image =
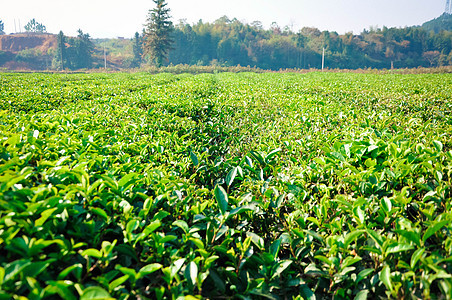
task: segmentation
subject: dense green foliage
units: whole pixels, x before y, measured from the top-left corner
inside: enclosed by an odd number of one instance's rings
[[[30,298],[98,299],[102,298],[133,299],[220,298],[331,299],[421,298],[452,297],[452,178],[452,78],[450,74],[410,75],[338,74],[319,73],[284,74],[223,73],[198,75],[100,74],[48,75],[36,74],[0,74],[0,299]]]
[[[434,31],[435,33],[439,33],[442,31],[452,31],[452,14],[444,13],[439,17],[424,23],[422,26],[425,29],[430,32],[430,31]]]
[[[295,34],[289,27],[281,28],[275,23],[269,30],[263,29],[260,22],[246,24],[235,19],[231,20],[226,17],[222,17],[213,23],[199,23],[192,25],[182,22],[176,25],[174,50],[169,54],[169,62],[173,64],[218,64],[250,66],[255,66],[263,69],[300,68],[320,68],[322,51],[325,46],[326,56],[325,66],[329,68],[343,68],[347,69],[368,68],[391,68],[391,62],[395,68],[440,66],[452,64],[452,31],[442,31],[437,33],[420,27],[394,28],[372,28],[356,35],[351,33],[340,35],[335,32],[321,31],[316,28],[304,28]]]

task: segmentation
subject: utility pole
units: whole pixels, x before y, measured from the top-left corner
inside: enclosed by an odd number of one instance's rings
[[[322,73],[324,69],[324,63],[325,53],[325,49],[323,46],[322,59]]]
[[[107,68],[107,63],[106,52],[105,43],[104,46],[104,65],[105,71]]]
[[[16,22],[15,18],[14,20],[14,25],[15,33],[17,33]]]
[[[446,0],[445,13],[446,14],[452,14],[452,9],[450,0]]]
[[[63,72],[64,68],[64,64],[63,55],[63,50],[64,44],[63,42],[61,46],[60,44],[60,51],[61,65],[61,69]]]

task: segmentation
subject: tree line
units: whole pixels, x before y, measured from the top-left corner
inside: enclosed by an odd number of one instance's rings
[[[236,19],[223,17],[212,23],[205,23],[201,21],[196,24],[192,25],[182,21],[175,26],[173,35],[174,43],[166,59],[166,64],[197,64],[204,65],[209,64],[255,66],[263,69],[300,68],[320,68],[322,50],[325,49],[325,66],[331,68],[343,68],[347,69],[366,68],[390,68],[391,66],[399,68],[426,67],[452,65],[452,31],[441,31],[437,33],[418,27],[396,28],[372,28],[357,35],[350,33],[340,35],[336,32],[322,31],[316,28],[306,27],[295,33],[287,27],[281,28],[275,23],[267,30],[263,28],[261,22],[254,22],[250,24],[243,23]]]
[[[213,65],[232,66],[237,65],[258,67],[264,69],[307,68],[319,68],[323,51],[326,55],[326,67],[346,69],[369,68],[399,68],[428,67],[452,65],[452,15],[444,13],[441,17],[426,23],[422,27],[418,26],[402,28],[371,28],[357,35],[350,33],[340,35],[336,32],[324,31],[311,27],[305,27],[294,33],[289,26],[282,28],[274,22],[269,29],[264,29],[261,22],[256,21],[249,24],[224,16],[211,23],[205,23],[201,20],[196,24],[191,25],[182,20],[174,26],[169,20],[169,9],[163,10],[155,9],[150,12],[148,24],[141,37],[136,33],[133,44],[137,48],[141,40],[144,55],[158,53],[152,57],[156,65],[166,64]],[[166,5],[165,0],[154,0],[158,8]],[[134,55],[135,61],[139,62],[141,58]]]

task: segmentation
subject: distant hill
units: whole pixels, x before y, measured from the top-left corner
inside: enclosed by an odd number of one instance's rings
[[[440,16],[439,17],[424,23],[421,27],[425,29],[428,31],[433,31],[436,33],[438,33],[442,31],[452,31],[452,15],[450,14],[445,13]]]
[[[53,34],[43,33],[16,33],[18,34],[0,35],[0,68],[12,70],[30,69],[31,70],[44,70],[50,68],[53,57],[52,51],[57,48],[57,36]]]
[[[42,33],[38,34],[28,33],[19,33],[21,34],[0,35],[0,51],[4,51],[8,52],[17,53],[24,50],[37,49],[45,53],[50,49],[55,49],[57,45],[57,40],[56,35],[52,34]]]

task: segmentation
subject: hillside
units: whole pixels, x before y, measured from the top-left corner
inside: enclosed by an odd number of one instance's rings
[[[428,31],[433,31],[436,33],[438,33],[442,31],[452,31],[452,15],[444,13],[439,17],[424,23],[421,27],[425,29]]]
[[[50,49],[55,49],[57,44],[57,40],[56,35],[52,34],[41,34],[23,33],[19,33],[21,34],[0,35],[0,51],[10,52],[17,53],[24,50],[35,49],[45,53]]]
[[[56,35],[44,33],[45,34],[27,33],[18,33],[20,34],[0,35],[0,68],[4,68],[10,70],[41,70],[50,69],[53,56],[53,50],[56,49],[57,43]]]

